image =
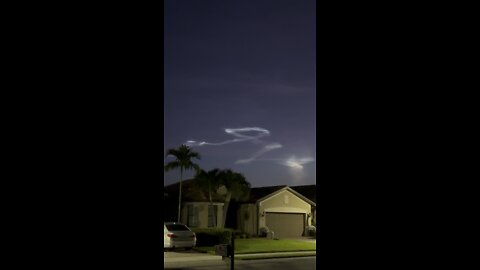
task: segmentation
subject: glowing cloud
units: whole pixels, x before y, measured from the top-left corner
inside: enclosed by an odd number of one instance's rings
[[[305,158],[297,159],[294,157],[291,158],[283,162],[283,165],[290,167],[294,169],[303,169],[303,165],[314,161],[314,159],[312,158]]]

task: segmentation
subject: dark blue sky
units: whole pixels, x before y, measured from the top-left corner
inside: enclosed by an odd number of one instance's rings
[[[190,140],[197,141],[190,145],[203,156],[198,163],[203,169],[228,168],[244,174],[252,186],[315,184],[316,138],[316,71],[315,0],[259,0],[225,1],[165,0],[164,11],[164,128],[165,132],[164,149],[175,148]],[[179,171],[164,173],[164,185],[178,181]],[[201,146],[198,142],[207,142]],[[166,157],[165,162],[172,160]],[[193,176],[189,172],[186,177]]]

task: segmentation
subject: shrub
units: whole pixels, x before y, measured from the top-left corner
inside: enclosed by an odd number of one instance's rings
[[[239,230],[234,230],[235,239],[237,239],[242,238],[243,234],[244,233]]]
[[[316,230],[315,226],[309,226],[307,227],[308,235],[309,236],[311,236],[316,237]]]
[[[260,228],[260,231],[259,236],[262,237],[266,237],[269,231],[268,227],[264,227]]]
[[[232,229],[214,228],[191,228],[192,231],[195,232],[197,240],[196,246],[212,246],[220,244],[228,244],[231,242],[231,238],[233,231]]]

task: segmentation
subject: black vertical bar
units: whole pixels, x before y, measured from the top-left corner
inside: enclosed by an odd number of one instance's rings
[[[234,270],[234,253],[235,255],[234,248],[234,240],[235,236],[233,231],[232,230],[231,243],[232,250],[231,257],[231,265],[230,270]]]

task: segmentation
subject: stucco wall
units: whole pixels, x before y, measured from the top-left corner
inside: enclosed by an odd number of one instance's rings
[[[208,208],[209,202],[187,202],[182,204],[182,209],[181,222],[185,224],[187,224],[188,214],[188,205],[192,205],[196,208],[198,212],[197,211],[198,217],[197,215],[198,222],[196,228],[208,228]],[[223,212],[223,203],[213,203],[213,205],[217,205],[217,227],[221,227],[221,223]]]
[[[256,229],[257,215],[255,209],[255,204],[241,204],[237,213],[237,223],[238,221],[237,227],[240,231],[251,234],[251,235],[255,235],[257,234]]]
[[[259,203],[259,214],[258,229],[266,226],[265,221],[266,223],[264,212],[295,213],[302,213],[307,214],[311,213],[311,205],[298,197],[294,194],[287,190],[285,190],[273,196],[268,198],[263,201]],[[312,223],[309,216],[304,224],[308,225]]]

